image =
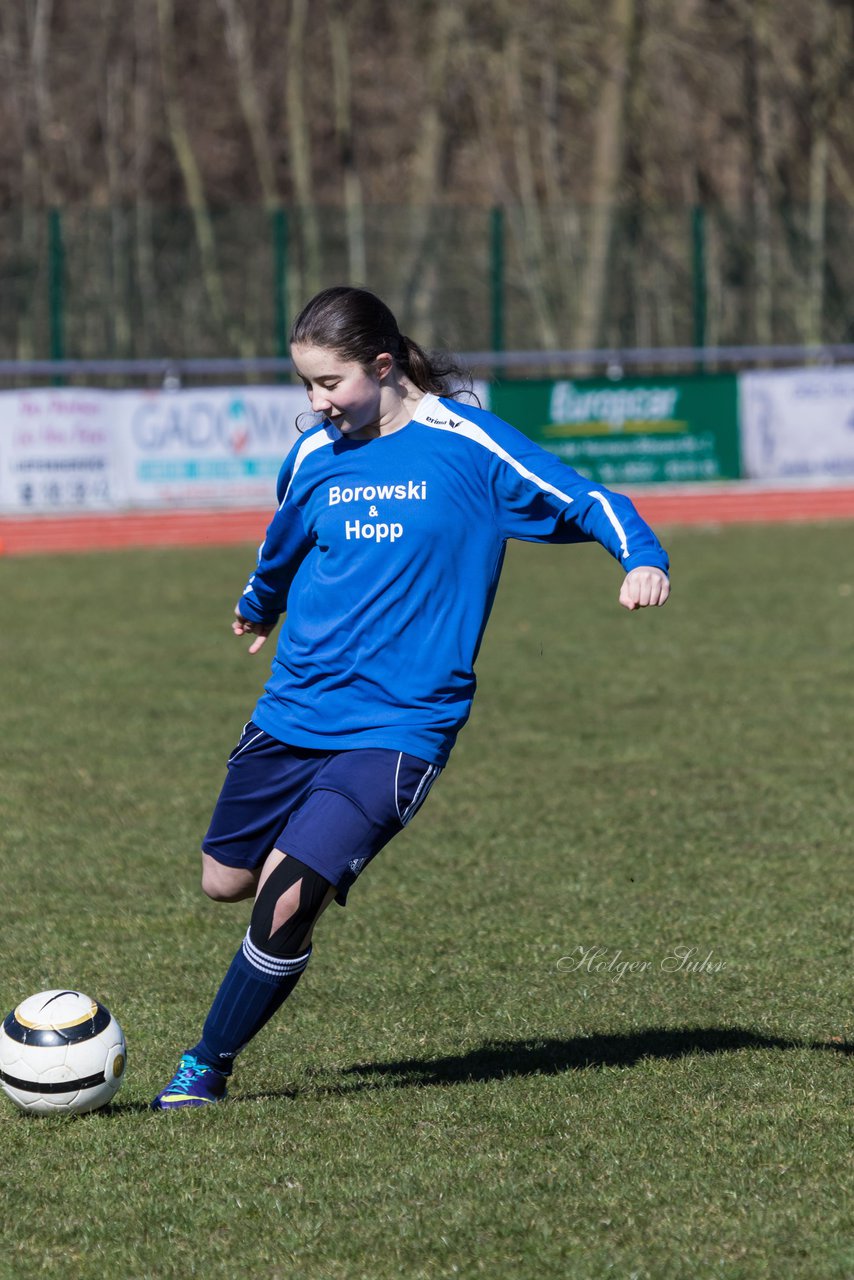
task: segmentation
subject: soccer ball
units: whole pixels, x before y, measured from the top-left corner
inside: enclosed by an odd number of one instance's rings
[[[7,1096],[22,1110],[40,1115],[83,1113],[103,1107],[114,1095],[121,1084],[126,1062],[126,1043],[121,1027],[106,1007],[80,992],[72,990],[49,990],[28,997],[7,1015],[0,1030],[0,1083]]]

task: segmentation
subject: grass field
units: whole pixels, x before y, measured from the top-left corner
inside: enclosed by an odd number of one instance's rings
[[[850,525],[839,525],[664,532],[674,563],[675,594],[666,609],[631,616],[615,606],[620,574],[600,549],[513,547],[479,666],[480,694],[451,764],[416,821],[319,927],[311,969],[284,1012],[242,1056],[228,1104],[201,1113],[151,1114],[146,1106],[196,1032],[248,919],[247,906],[218,906],[200,897],[196,852],[231,749],[267,672],[268,654],[252,660],[229,633],[230,610],[252,558],[248,548],[0,560],[3,602],[0,801],[1,1007],[48,986],[75,985],[111,1006],[129,1041],[128,1079],[109,1110],[79,1119],[27,1119],[0,1098],[1,1276],[345,1280],[450,1277],[672,1280],[840,1280],[854,1276],[851,878],[854,585]]]

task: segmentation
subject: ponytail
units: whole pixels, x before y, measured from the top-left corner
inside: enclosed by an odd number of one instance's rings
[[[410,338],[402,333],[397,361],[403,371],[420,391],[427,393],[451,396],[471,391],[471,377],[448,353],[432,351],[428,353]]]
[[[320,292],[306,305],[293,323],[290,338],[290,345],[318,346],[332,350],[343,359],[357,362],[366,368],[381,352],[388,352],[401,370],[421,392],[445,395],[471,392],[471,378],[449,353],[427,352],[412,340],[401,333],[396,319],[385,303],[369,290],[347,286],[336,286]]]

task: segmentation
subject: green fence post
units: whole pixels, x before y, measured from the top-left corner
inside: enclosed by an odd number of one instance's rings
[[[59,208],[50,208],[48,212],[48,276],[50,355],[52,361],[63,360],[65,352],[64,343],[64,282],[65,270],[61,215]],[[64,381],[61,377],[54,377],[54,385],[59,385]]]
[[[504,250],[504,208],[496,205],[491,212],[491,262],[490,281],[491,303],[491,344],[493,352],[503,352],[505,348],[504,277],[505,273]],[[494,371],[494,378],[503,377],[503,369],[497,365]]]
[[[705,210],[703,206],[697,205],[692,208],[691,228],[692,241],[693,323],[693,345],[697,348],[704,348],[706,344],[706,321],[707,299],[706,264],[706,237]]]
[[[274,270],[274,314],[276,355],[280,358],[287,358],[289,354],[287,318],[287,270],[288,248],[288,225],[286,211],[280,207],[272,209],[272,227]],[[277,380],[281,382],[285,380],[286,374],[278,373]]]

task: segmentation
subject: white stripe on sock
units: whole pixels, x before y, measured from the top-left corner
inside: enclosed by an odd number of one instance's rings
[[[302,955],[294,957],[276,957],[262,951],[252,942],[248,930],[242,945],[243,953],[248,962],[255,968],[266,975],[283,977],[290,976],[302,972],[308,963],[311,953],[311,947]]]

